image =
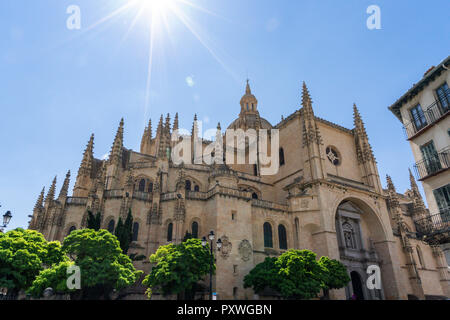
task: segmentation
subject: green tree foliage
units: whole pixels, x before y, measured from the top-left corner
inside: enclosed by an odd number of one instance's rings
[[[159,289],[163,295],[176,294],[183,294],[192,291],[196,286],[197,282],[204,278],[209,273],[210,269],[211,256],[208,247],[203,247],[200,239],[188,239],[187,241],[177,245],[171,244],[159,247],[156,253],[150,256],[150,262],[154,264],[150,274],[145,277],[143,284],[149,287],[147,291],[149,298],[155,289]],[[215,264],[212,269],[215,270]]]
[[[351,280],[348,274],[346,267],[339,261],[330,259],[329,257],[324,256],[320,258],[319,263],[322,267],[326,269],[323,280],[324,280],[324,284],[326,289],[337,289],[345,287]]]
[[[108,299],[110,294],[114,289],[119,290],[135,283],[143,271],[136,271],[129,257],[122,253],[119,242],[115,236],[105,230],[96,231],[91,229],[75,230],[64,239],[62,249],[69,256],[76,266],[80,267],[81,275],[81,298],[86,299],[99,299],[102,297]],[[67,268],[68,264],[60,264],[45,272],[42,272],[33,284],[32,291],[34,295],[41,296],[45,287],[58,288],[61,292],[70,292],[67,288],[63,286],[62,281],[64,272]]]
[[[71,261],[65,261],[48,269],[42,270],[33,282],[31,286],[26,292],[37,298],[42,296],[45,289],[50,287],[54,289],[54,292],[59,293],[66,293],[75,292],[75,289],[71,290],[67,289],[67,278],[68,280],[67,269],[75,263]]]
[[[132,235],[133,219],[132,214],[130,209],[124,224],[122,220],[120,217],[115,231],[115,234],[120,243],[120,247],[121,247],[124,254],[128,254],[129,247],[132,241]]]
[[[99,212],[95,215],[90,211],[88,210],[87,224],[87,228],[90,229],[92,229],[96,231],[100,230],[101,226],[101,213]]]
[[[187,242],[186,241],[193,238],[192,234],[187,231],[186,231],[185,235],[183,239],[183,242]]]
[[[4,234],[0,232],[0,287],[5,287],[16,293],[22,289],[27,289],[41,270],[65,260],[66,258],[61,249],[61,244],[58,242],[48,242],[40,232],[18,228]]]
[[[277,258],[266,258],[265,261],[255,266],[244,279],[244,288],[252,287],[256,293],[262,293],[265,288],[269,288],[277,292],[285,299],[309,299],[317,297],[321,289],[335,289],[344,287],[349,281],[346,269],[340,262],[324,257],[319,261],[316,260],[316,254],[308,250],[289,250]]]

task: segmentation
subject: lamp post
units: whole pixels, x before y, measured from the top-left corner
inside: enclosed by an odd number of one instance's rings
[[[210,289],[209,287],[210,300],[212,300],[213,299],[212,294],[212,285],[213,265],[214,261],[213,248],[213,241],[215,237],[214,233],[215,232],[211,231],[208,236],[208,238],[210,241]],[[219,252],[222,246],[222,243],[221,239],[217,239],[216,245]],[[206,247],[207,243],[207,241],[206,237],[202,237],[202,243],[203,247]]]
[[[5,228],[6,228],[10,221],[12,217],[12,215],[10,211],[7,211],[3,216],[3,224],[4,225],[0,226],[0,230],[2,233]]]

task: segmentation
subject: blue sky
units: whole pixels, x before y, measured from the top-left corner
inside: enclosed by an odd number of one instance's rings
[[[400,123],[386,108],[421,78],[430,65],[436,65],[450,53],[449,1],[315,0],[190,0],[206,10],[180,5],[180,9],[190,22],[191,30],[169,11],[167,24],[170,32],[158,26],[153,37],[153,55],[149,99],[146,108],[146,94],[151,16],[143,14],[130,31],[138,8],[132,7],[93,29],[89,27],[125,4],[129,0],[1,0],[0,5],[0,148],[0,194],[1,214],[10,209],[14,216],[9,227],[26,226],[38,194],[44,185],[47,190],[54,176],[58,175],[58,192],[68,168],[72,171],[72,186],[80,163],[83,151],[91,133],[95,133],[95,155],[98,159],[109,152],[120,118],[125,117],[125,146],[138,151],[143,130],[150,115],[155,127],[161,113],[179,113],[182,127],[190,129],[196,112],[206,128],[214,128],[219,120],[224,128],[237,117],[247,75],[250,79],[253,92],[258,97],[260,114],[274,124],[299,108],[301,83],[306,80],[312,96],[316,115],[349,128],[353,126],[352,103],[358,103],[378,162],[383,184],[386,173],[391,174],[399,192],[403,192],[409,187],[408,168],[413,165],[413,157]],[[368,30],[366,8],[373,3],[381,8],[382,30]],[[68,5],[78,5],[81,10],[81,30],[66,29]]]

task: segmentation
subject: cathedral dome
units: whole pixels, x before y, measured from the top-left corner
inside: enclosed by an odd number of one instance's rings
[[[240,113],[238,118],[231,123],[228,127],[228,129],[237,129],[239,128],[244,129],[251,128],[268,129],[272,129],[273,127],[268,121],[260,116],[258,110],[258,101],[251,91],[249,80],[247,80],[246,90],[240,101],[241,109]]]

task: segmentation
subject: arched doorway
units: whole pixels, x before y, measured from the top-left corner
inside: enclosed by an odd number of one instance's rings
[[[370,265],[380,266],[380,261],[375,244],[378,241],[382,241],[385,239],[383,227],[375,212],[362,200],[355,198],[351,198],[341,202],[337,208],[335,218],[336,235],[339,251],[339,260],[347,267],[351,277],[351,283],[346,287],[347,298],[351,298],[354,293],[358,300],[365,300],[380,299],[384,296],[382,290],[369,290],[365,285],[365,277],[367,269]]]
[[[353,271],[350,273],[352,286],[353,290],[353,294],[356,296],[356,300],[365,300],[362,284],[361,278],[359,274],[355,271]]]

